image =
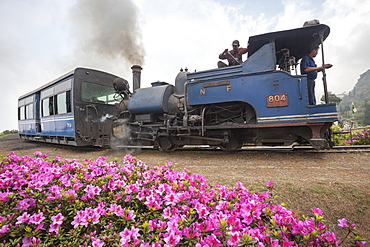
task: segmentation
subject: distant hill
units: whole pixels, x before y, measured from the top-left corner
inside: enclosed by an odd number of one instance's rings
[[[344,96],[338,106],[338,111],[341,116],[346,119],[350,119],[354,118],[358,123],[366,125],[370,125],[370,69],[364,73],[360,75],[360,77],[354,87],[349,93]],[[357,109],[357,112],[353,113],[352,108],[352,101]]]

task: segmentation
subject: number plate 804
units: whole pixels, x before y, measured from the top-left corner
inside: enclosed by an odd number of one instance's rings
[[[278,107],[287,106],[288,104],[288,95],[286,94],[278,94],[276,95],[270,95],[266,96],[267,107]]]

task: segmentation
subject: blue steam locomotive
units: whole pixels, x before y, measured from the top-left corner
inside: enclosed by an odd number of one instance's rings
[[[207,145],[227,150],[235,150],[247,143],[262,146],[291,145],[295,143],[312,145],[315,149],[323,149],[332,147],[330,127],[337,118],[336,105],[328,102],[325,71],[323,76],[325,96],[325,104],[308,105],[307,75],[297,75],[297,61],[307,54],[313,46],[322,45],[331,30],[324,23],[295,29],[253,36],[249,38],[248,59],[239,65],[191,73],[185,69],[180,71],[175,80],[175,86],[165,82],[154,82],[150,88],[141,88],[141,66],[133,65],[133,92],[130,92],[128,81],[110,74],[90,69],[80,68],[34,91],[19,98],[19,133],[21,138],[39,141],[76,145],[109,146],[112,141],[122,142],[127,145],[149,145],[168,151],[180,148],[185,145]]]

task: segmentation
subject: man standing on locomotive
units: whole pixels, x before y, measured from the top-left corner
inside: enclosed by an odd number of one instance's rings
[[[319,47],[320,46],[315,46],[315,47],[311,49],[310,53],[302,58],[300,67],[301,69],[301,74],[307,74],[307,79],[308,95],[309,105],[316,105],[315,90],[315,80],[317,77],[317,72],[319,72],[323,70],[323,66],[318,67],[317,66],[314,60],[314,59],[318,53]],[[332,64],[325,64],[324,67],[327,69],[332,67]]]
[[[232,43],[233,50],[229,51],[226,49],[219,55],[219,59],[227,59],[230,67],[231,66],[238,65],[242,63],[242,55],[248,52],[248,48],[245,48],[239,47],[240,45],[238,40],[234,40]],[[218,66],[219,68],[223,67],[226,67],[227,65],[221,61],[218,62]]]

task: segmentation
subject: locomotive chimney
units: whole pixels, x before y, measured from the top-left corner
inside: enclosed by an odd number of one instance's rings
[[[134,92],[141,87],[141,73],[142,67],[138,65],[134,65],[130,68],[132,69],[133,77],[133,90]]]

